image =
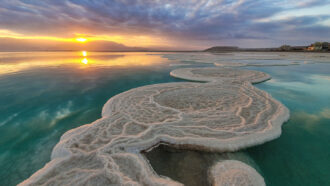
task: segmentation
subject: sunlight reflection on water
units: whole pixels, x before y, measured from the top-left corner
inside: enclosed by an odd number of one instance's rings
[[[15,52],[6,52],[0,53],[0,75],[3,75],[11,73],[18,73],[18,72],[35,68],[46,67],[56,67],[64,65],[70,65],[78,69],[83,69],[87,67],[91,68],[92,67],[98,68],[103,67],[113,67],[126,66],[133,67],[155,65],[169,61],[159,55],[146,55],[146,53],[142,53],[128,52],[124,53],[116,52],[93,52],[81,51],[79,52],[33,52],[29,53]]]

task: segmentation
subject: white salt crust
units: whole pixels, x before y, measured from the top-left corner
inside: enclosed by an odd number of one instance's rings
[[[195,81],[205,81],[209,83],[195,83],[189,82],[160,84],[145,86],[129,90],[113,97],[103,106],[102,118],[90,124],[73,129],[65,133],[53,150],[50,162],[19,185],[152,185],[180,185],[182,184],[165,177],[158,176],[140,152],[151,148],[160,143],[166,143],[180,148],[222,152],[234,151],[264,143],[280,136],[281,132],[281,126],[289,117],[288,109],[265,92],[256,88],[251,84],[267,80],[270,76],[262,72],[225,68],[188,68],[171,71],[172,76]]]
[[[209,82],[225,82],[225,83],[230,85],[232,81],[244,82],[244,81],[252,83],[259,83],[270,79],[271,78],[268,74],[261,72],[257,71],[228,68],[212,67],[207,67],[205,68],[181,68],[174,70],[170,72],[170,75],[174,77],[192,81]]]
[[[330,53],[326,53],[290,52],[232,52],[218,53],[200,52],[198,53],[179,53],[163,54],[162,56],[167,59],[183,63],[184,65],[186,62],[193,63],[191,62],[200,63],[209,63],[213,64],[217,66],[226,67],[258,66],[284,66],[305,64],[322,63],[330,63]],[[256,61],[260,61],[262,63],[256,63]],[[253,61],[246,61],[251,60]]]
[[[227,161],[220,162],[215,164],[209,171],[209,182],[210,182],[212,186],[264,186],[266,185],[263,178],[259,174],[255,169],[239,161],[233,160],[225,160]]]

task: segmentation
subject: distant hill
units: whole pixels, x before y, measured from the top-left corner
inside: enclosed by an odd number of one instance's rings
[[[203,51],[207,52],[233,52],[237,51],[244,52],[330,52],[330,43],[328,42],[316,42],[308,46],[297,46],[283,45],[277,48],[241,48],[234,46],[214,46]]]
[[[217,46],[209,48],[203,51],[208,52],[225,52],[232,51],[236,51],[240,50],[239,47],[233,46]]]

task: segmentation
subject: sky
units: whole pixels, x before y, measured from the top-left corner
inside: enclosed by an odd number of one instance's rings
[[[316,41],[330,41],[330,0],[199,0],[85,0],[0,0],[0,51],[27,50],[78,50],[82,49],[97,50],[137,50],[142,49],[165,50],[199,50],[214,46],[237,46],[245,48],[272,47],[277,47],[284,44],[295,45],[307,45]]]

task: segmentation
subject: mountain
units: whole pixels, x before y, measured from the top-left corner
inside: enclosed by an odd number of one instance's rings
[[[239,49],[239,47],[233,46],[216,46],[209,48],[203,51],[208,52],[223,52],[234,51],[238,51]]]

